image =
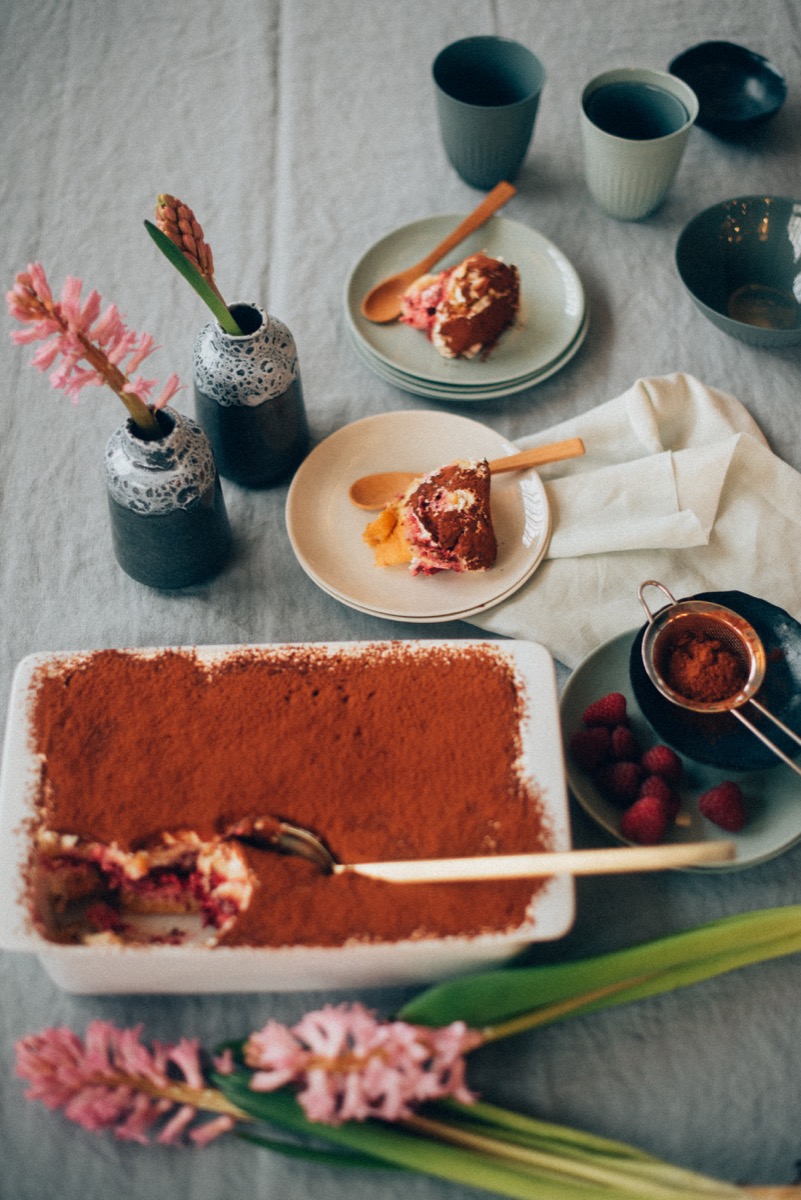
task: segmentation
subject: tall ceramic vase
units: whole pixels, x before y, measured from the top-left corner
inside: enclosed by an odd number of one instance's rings
[[[294,337],[284,324],[255,305],[235,304],[229,308],[243,332],[242,336],[228,335],[216,321],[205,326],[199,333],[194,346],[194,375],[196,414],[211,443],[221,476],[247,487],[268,487],[289,478],[308,451],[309,435]]]
[[[174,589],[200,583],[220,572],[228,557],[233,539],[211,447],[205,433],[196,422],[167,407],[156,415],[163,430],[162,438],[147,440],[138,435],[130,420],[113,433],[106,446],[106,482],[114,550],[118,563],[132,578],[153,588]]]

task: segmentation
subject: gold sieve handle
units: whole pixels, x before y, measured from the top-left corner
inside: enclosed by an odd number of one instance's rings
[[[801,764],[791,758],[743,715],[740,709],[732,707],[729,711],[735,717],[754,735],[779,758],[796,773],[801,775]],[[786,734],[792,741],[801,746],[801,737],[761,704],[752,698],[748,702]]]
[[[644,589],[648,587],[653,587],[659,589],[668,599],[673,606],[677,603],[676,599],[666,586],[659,582],[654,580],[646,580],[639,586],[638,593],[639,599],[647,617],[649,624],[652,623],[657,614],[651,611],[644,596]]]

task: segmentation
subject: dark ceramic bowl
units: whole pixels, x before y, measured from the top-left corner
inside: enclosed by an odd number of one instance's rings
[[[677,242],[675,256],[679,275],[697,308],[717,327],[728,334],[753,345],[781,348],[801,342],[801,263],[801,201],[783,197],[752,195],[725,200],[697,214],[685,227]]]
[[[734,136],[746,134],[755,126],[766,121],[782,108],[787,92],[787,85],[781,73],[765,57],[746,48],[726,41],[709,41],[694,46],[673,59],[668,70],[688,84],[697,95],[699,103],[698,126],[721,136]]]
[[[642,655],[642,644],[647,625],[634,637],[629,660],[630,681],[640,709],[659,737],[687,758],[730,771],[748,771],[776,766],[781,760],[730,713],[713,714],[696,713],[672,703],[659,692],[646,673]],[[704,599],[731,608],[752,625],[763,643],[767,660],[765,678],[755,698],[789,728],[801,735],[801,625],[783,610],[763,600],[738,591],[700,593],[691,599]],[[801,753],[798,745],[784,735],[767,719],[746,704],[742,712],[790,757],[795,758]]]

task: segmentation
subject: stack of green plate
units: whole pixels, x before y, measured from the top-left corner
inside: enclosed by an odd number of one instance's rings
[[[584,340],[589,322],[583,287],[574,268],[557,247],[536,231],[504,218],[493,217],[438,265],[436,270],[457,264],[467,255],[481,251],[518,267],[521,284],[521,303],[517,324],[506,332],[486,359],[444,359],[422,333],[398,322],[382,325],[369,322],[360,312],[361,299],[375,283],[420,259],[462,219],[459,213],[423,219],[391,233],[368,250],[352,270],[345,289],[345,308],[352,342],[358,356],[377,376],[409,393],[444,401],[485,401],[525,391],[550,377],[574,357]]]

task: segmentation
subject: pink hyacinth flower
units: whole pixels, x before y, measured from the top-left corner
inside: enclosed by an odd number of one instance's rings
[[[50,371],[49,380],[54,388],[64,390],[74,402],[86,386],[108,385],[130,406],[132,402],[155,409],[163,408],[181,387],[176,376],[172,374],[154,401],[149,398],[156,381],[130,377],[157,348],[151,334],[139,335],[127,329],[113,303],[101,313],[102,299],[95,290],[82,302],[82,281],[70,275],[65,281],[59,299],[55,301],[41,264],[34,263],[16,276],[13,288],[6,294],[9,314],[25,326],[11,332],[12,340],[19,344],[42,341],[31,362],[37,369]]]
[[[450,1095],[467,1104],[476,1099],[465,1083],[465,1053],[481,1043],[481,1035],[459,1021],[441,1029],[430,1029],[398,1021],[382,1022],[360,1004],[329,1006],[307,1015],[291,1029],[271,1020],[263,1029],[251,1035],[245,1046],[245,1062],[254,1071],[249,1084],[255,1091],[272,1091],[291,1082],[301,1085],[298,1099],[309,1119],[331,1124],[377,1117],[393,1122],[411,1115],[418,1104]]]
[[[117,1138],[149,1144],[152,1132],[162,1144],[184,1144],[187,1140],[202,1146],[234,1127],[234,1119],[228,1114],[198,1123],[199,1108],[186,1100],[205,1086],[198,1042],[184,1038],[173,1047],[156,1043],[151,1051],[141,1042],[141,1027],[122,1030],[100,1019],[89,1024],[83,1041],[67,1028],[51,1028],[22,1039],[16,1044],[16,1074],[29,1082],[25,1097],[39,1101],[51,1109],[61,1109],[70,1120],[93,1132],[112,1130]]]

